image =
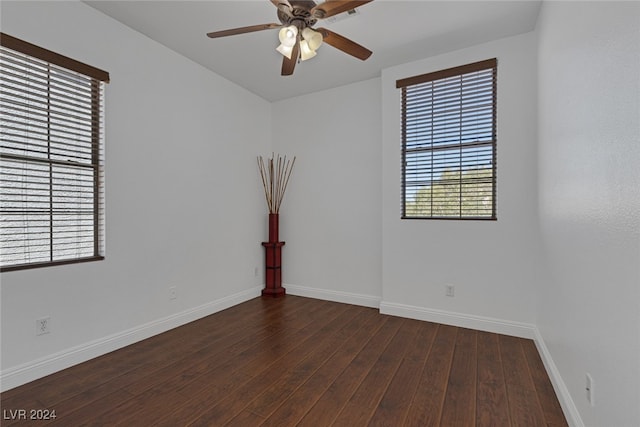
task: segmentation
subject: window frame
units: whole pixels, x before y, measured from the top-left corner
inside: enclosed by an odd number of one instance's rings
[[[50,200],[48,211],[49,221],[49,260],[0,265],[0,272],[28,269],[95,261],[104,259],[104,164],[103,156],[104,140],[102,129],[102,116],[104,104],[103,83],[110,83],[109,73],[99,69],[27,42],[4,33],[0,33],[0,45],[20,56],[25,56],[24,62],[27,63],[30,59],[47,66],[47,70],[56,67],[63,72],[81,74],[90,88],[90,107],[86,107],[81,111],[92,118],[87,123],[90,127],[90,162],[74,162],[70,160],[56,160],[51,153],[54,137],[48,132],[46,138],[46,143],[49,153],[46,157],[42,157],[10,153],[11,149],[0,151],[0,159],[7,161],[20,161],[30,165],[48,166],[49,185],[46,191]],[[57,256],[53,239],[59,239],[59,232],[54,234],[53,215],[64,211],[54,208],[54,169],[56,165],[60,167],[74,168],[79,171],[83,170],[91,176],[92,192],[91,210],[88,215],[93,217],[92,232],[93,255],[58,259],[53,259]],[[61,89],[59,86],[51,86],[50,76],[46,78],[47,95],[41,98],[47,100],[47,105],[52,105],[51,88]],[[6,140],[8,144],[18,145],[21,143],[9,136]],[[65,147],[72,145],[65,138],[60,144]],[[33,217],[26,218],[27,225],[37,220]],[[84,190],[79,190],[72,194],[85,195]],[[80,152],[67,149],[72,155]],[[47,106],[47,117],[52,110]],[[61,93],[73,95],[73,91]],[[8,51],[6,61],[12,53]],[[28,111],[31,106],[22,107]],[[47,71],[47,77],[53,71]],[[86,155],[87,147],[83,146]],[[4,61],[5,54],[3,51],[2,56]],[[30,175],[22,175],[24,179]],[[30,144],[28,139],[24,144]]]
[[[396,89],[402,89],[401,115],[401,219],[460,220],[497,221],[497,59],[493,58],[482,61],[397,80]],[[434,141],[435,137],[425,138],[427,146],[430,142],[430,147],[408,147],[409,139],[407,132],[407,90],[426,83],[433,86],[439,83],[452,87],[453,85],[446,84],[444,79],[458,78],[462,79],[465,74],[491,71],[491,135],[490,140],[462,142],[462,129],[456,142],[438,145]],[[433,162],[434,152],[450,150],[458,149],[460,153],[460,159],[458,163],[451,162],[456,169],[452,170],[459,174],[457,178],[460,195],[456,206],[459,211],[458,215],[436,215],[431,207],[429,215],[407,215],[407,192],[408,188],[407,175],[407,155],[408,151],[428,153]],[[464,202],[462,196],[463,185],[473,184],[477,186],[481,183],[487,184],[491,182],[491,212],[487,215],[463,215]],[[462,151],[471,147],[490,147],[491,177],[463,178],[463,169]],[[431,185],[423,187],[432,188],[436,181],[434,177],[436,168],[430,166],[418,171],[426,175]],[[461,88],[455,99],[460,101],[465,95],[465,91]],[[431,123],[436,115],[433,109],[434,113],[428,116]],[[474,195],[479,196],[481,193],[479,189]],[[448,170],[442,169],[441,174]],[[428,200],[434,200],[432,196]],[[444,208],[441,203],[440,209]],[[428,100],[433,101],[433,97]]]

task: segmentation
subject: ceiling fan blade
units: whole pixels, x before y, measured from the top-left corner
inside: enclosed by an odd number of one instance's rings
[[[368,3],[374,0],[356,1],[346,1],[332,0],[328,0],[323,3],[321,3],[311,9],[310,13],[316,18],[321,19],[327,18],[337,14],[351,10]]]
[[[347,38],[325,28],[318,28],[317,30],[322,34],[324,42],[346,53],[364,61],[371,56],[372,52],[366,48],[354,42]]]
[[[292,75],[298,60],[299,54],[299,40],[293,47],[291,58],[283,57],[281,75],[284,76]]]
[[[211,38],[216,38],[240,34],[265,30],[278,28],[282,27],[282,24],[271,23],[269,24],[263,24],[237,28],[207,33],[207,36]]]

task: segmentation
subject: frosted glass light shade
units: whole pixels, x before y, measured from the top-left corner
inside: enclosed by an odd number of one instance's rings
[[[323,40],[322,34],[307,27],[303,29],[302,33],[302,37],[307,41],[309,48],[313,51],[317,50],[320,46],[322,44]]]
[[[291,47],[296,43],[297,39],[298,30],[296,26],[291,25],[287,27],[282,28],[279,32],[279,39],[282,45],[286,46]]]
[[[307,40],[302,40],[300,43],[300,59],[303,61],[314,57],[316,54],[315,50],[310,49],[309,45]]]
[[[293,46],[287,46],[283,44],[280,44],[277,48],[276,50],[289,59],[291,59],[293,48]]]

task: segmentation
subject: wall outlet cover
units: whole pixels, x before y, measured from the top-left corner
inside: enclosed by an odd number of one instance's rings
[[[51,333],[50,332],[50,318],[49,316],[38,319],[36,319],[36,335],[38,336]]]

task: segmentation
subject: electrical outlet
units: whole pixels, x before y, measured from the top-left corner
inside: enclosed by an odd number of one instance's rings
[[[256,266],[254,269],[254,277],[258,277],[259,275],[259,267]]]
[[[594,383],[592,376],[588,373],[586,373],[586,397],[591,406],[595,406]]]
[[[446,285],[446,296],[449,297],[454,297],[455,293],[455,286],[453,285]]]
[[[38,319],[36,319],[36,335],[38,336],[51,333],[50,332],[50,318],[49,316]]]
[[[177,287],[175,286],[173,286],[169,288],[169,296],[170,300],[174,300],[177,299]]]

